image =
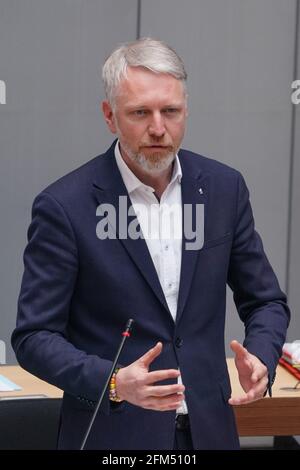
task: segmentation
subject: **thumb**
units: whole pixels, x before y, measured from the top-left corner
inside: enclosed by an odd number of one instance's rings
[[[238,359],[242,359],[247,357],[248,353],[248,351],[243,347],[241,343],[240,344],[237,340],[233,340],[230,344],[231,349],[235,354]]]
[[[154,360],[155,358],[159,356],[162,350],[162,343],[160,342],[158,342],[154,347],[147,351],[144,355],[140,357],[139,361],[143,363],[144,366],[148,369],[150,365]]]

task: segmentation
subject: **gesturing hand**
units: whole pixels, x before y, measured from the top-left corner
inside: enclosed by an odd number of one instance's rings
[[[258,358],[247,351],[238,341],[235,340],[230,343],[231,350],[235,353],[235,363],[238,373],[240,383],[243,389],[247,393],[243,396],[233,398],[232,396],[229,400],[229,404],[234,405],[246,404],[262,398],[267,387],[268,383],[268,372],[267,368]]]
[[[184,398],[183,392],[185,388],[182,384],[162,385],[155,385],[156,382],[173,378],[177,378],[180,374],[178,370],[174,369],[161,370],[149,372],[149,366],[162,351],[162,343],[158,342],[153,348],[148,351],[140,358],[128,366],[120,369],[116,376],[116,386],[117,394],[120,399],[125,400],[132,404],[148,409],[160,411],[176,410]]]

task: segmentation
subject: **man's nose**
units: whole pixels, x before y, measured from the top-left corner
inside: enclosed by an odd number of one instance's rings
[[[148,129],[149,130],[149,134],[156,137],[162,137],[165,133],[166,132],[165,125],[163,117],[161,113],[157,113],[152,116],[152,119]]]

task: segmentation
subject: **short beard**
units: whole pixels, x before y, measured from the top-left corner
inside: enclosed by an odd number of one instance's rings
[[[154,154],[147,157],[142,153],[136,154],[126,152],[130,158],[140,166],[145,172],[153,174],[157,174],[161,173],[169,168],[173,162],[175,158],[175,153],[171,152],[167,154],[162,155],[162,154],[158,152]]]

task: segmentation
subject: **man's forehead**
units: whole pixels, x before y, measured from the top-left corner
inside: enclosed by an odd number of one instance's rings
[[[117,95],[130,98],[138,97],[142,95],[155,95],[160,94],[169,95],[173,97],[177,96],[178,100],[182,98],[184,94],[184,87],[182,82],[169,74],[163,73],[156,73],[141,67],[132,68],[132,67],[128,69],[128,75],[121,80],[118,88]]]
[[[153,71],[145,67],[140,66],[136,67],[128,66],[126,72],[125,76],[122,78],[120,83],[124,82],[131,83],[149,82],[153,81],[160,82],[181,83],[181,81],[177,79],[172,75],[170,73],[158,72]]]

